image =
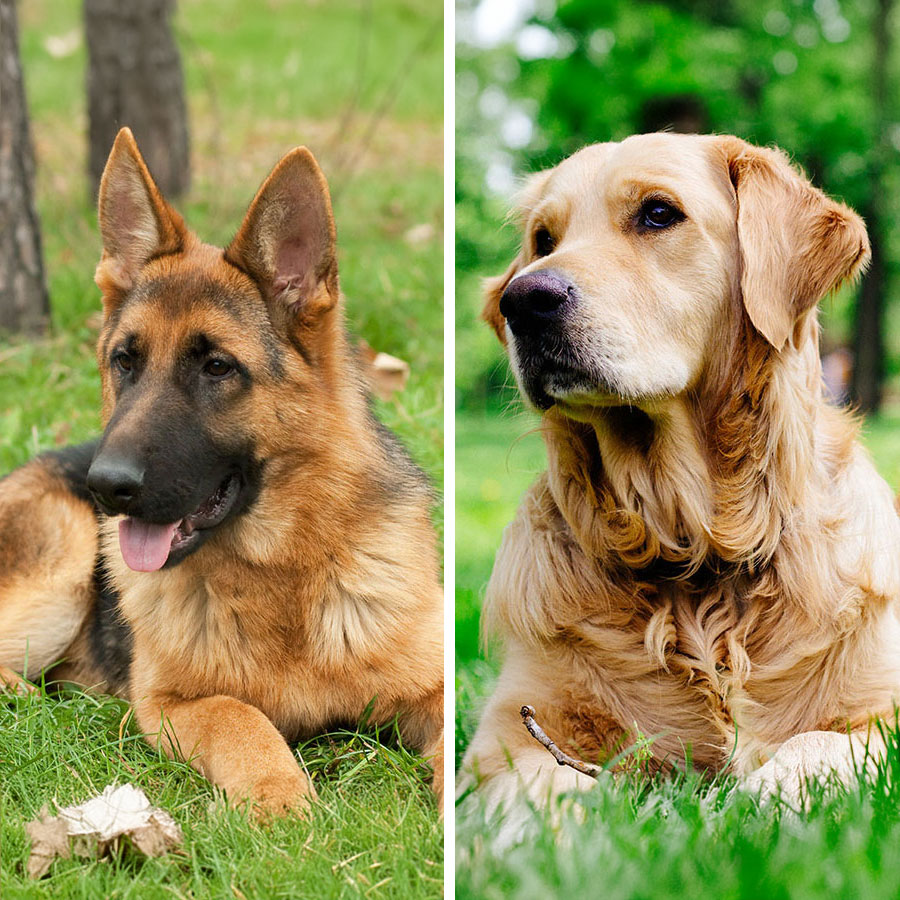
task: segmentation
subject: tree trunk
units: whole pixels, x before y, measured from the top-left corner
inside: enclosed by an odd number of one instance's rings
[[[883,333],[884,305],[887,283],[885,264],[880,236],[882,222],[879,213],[870,208],[864,214],[870,234],[872,253],[872,261],[861,285],[857,302],[855,321],[851,396],[860,410],[867,413],[877,411],[881,406],[885,350]]]
[[[884,175],[888,160],[892,158],[886,110],[888,60],[890,47],[889,21],[894,0],[877,0],[873,23],[874,52],[873,57],[873,105],[875,129],[874,142],[869,158],[869,203],[864,213],[872,245],[872,262],[861,288],[856,310],[854,334],[854,362],[851,394],[862,412],[876,412],[881,404],[884,373],[884,309],[890,274],[883,254],[885,229],[883,198],[885,194]]]
[[[117,132],[123,126],[130,127],[157,184],[166,196],[176,196],[187,189],[190,177],[188,125],[180,54],[171,29],[175,0],[84,0],[85,30],[88,50],[89,146],[89,170],[95,193],[108,155]]]
[[[49,301],[44,276],[39,222],[33,199],[34,163],[18,44],[15,0],[0,0],[0,141],[0,331],[39,333],[45,329],[49,316]]]

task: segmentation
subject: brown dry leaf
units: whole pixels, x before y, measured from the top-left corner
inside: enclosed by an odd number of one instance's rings
[[[48,872],[53,860],[57,857],[68,858],[70,854],[67,823],[62,819],[50,816],[46,806],[39,813],[39,818],[26,824],[25,829],[32,841],[31,851],[27,864],[27,874],[33,878],[39,878]]]
[[[148,856],[159,856],[180,845],[183,839],[180,828],[166,811],[151,806],[145,794],[130,784],[108,786],[101,794],[78,805],[59,809],[58,817],[49,816],[45,807],[39,819],[26,824],[26,831],[32,839],[32,848],[27,867],[28,874],[35,879],[44,876],[57,856],[68,858],[71,854],[88,857],[101,856],[119,846],[121,838],[126,837],[134,849]]]
[[[175,822],[162,820],[153,814],[146,826],[133,830],[130,835],[132,844],[145,855],[149,857],[155,857],[163,855],[181,844],[182,836],[179,828]]]
[[[409,378],[410,368],[408,363],[398,358],[385,353],[376,351],[364,340],[359,340],[358,347],[364,364],[367,377],[373,392],[379,399],[387,401],[391,399],[394,394],[404,389]]]

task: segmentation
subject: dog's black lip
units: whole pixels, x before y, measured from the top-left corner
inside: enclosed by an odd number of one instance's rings
[[[564,358],[547,352],[542,348],[533,348],[519,357],[520,379],[524,393],[533,405],[542,411],[547,411],[559,401],[554,397],[545,389],[552,376],[567,378],[576,381],[594,380],[579,366],[573,364],[572,358]]]
[[[206,530],[216,527],[227,518],[234,507],[242,489],[242,480],[237,473],[231,473],[220,484],[214,493],[209,497],[192,513],[183,518],[182,523],[188,525],[188,534],[202,530]],[[210,507],[208,511],[204,510],[206,506]]]
[[[554,406],[556,401],[551,397],[541,388],[530,388],[528,391],[530,401],[539,409],[545,412]]]
[[[556,343],[549,347],[532,343],[528,347],[517,341],[518,376],[523,392],[529,401],[542,412],[554,406],[564,409],[567,404],[567,389],[576,393],[593,393],[624,404],[634,404],[640,399],[622,395],[616,386],[594,368],[586,364],[567,346]],[[549,392],[557,389],[559,397]]]
[[[220,484],[216,491],[211,495],[192,513],[182,518],[175,532],[166,565],[172,563],[174,554],[178,553],[179,557],[174,562],[178,561],[198,546],[214,530],[226,521],[236,507],[242,492],[244,483],[239,474],[231,472]],[[208,513],[204,508],[211,505]]]
[[[554,398],[549,395],[544,388],[544,379],[539,371],[533,369],[528,372],[521,373],[521,385],[523,392],[534,407],[543,412],[549,410],[555,403]]]
[[[168,557],[162,568],[169,568],[179,563],[187,556],[193,552],[220,526],[230,518],[234,510],[238,508],[246,483],[239,473],[230,473],[223,480],[214,492],[196,508],[194,512],[182,517],[177,528],[171,544]],[[201,511],[222,492],[225,502],[213,510],[213,515],[203,515]]]

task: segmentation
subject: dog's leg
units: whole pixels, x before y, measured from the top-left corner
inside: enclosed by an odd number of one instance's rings
[[[257,708],[231,697],[219,695],[190,700],[172,696],[150,697],[134,703],[137,722],[151,743],[157,743],[171,756],[187,761],[210,781],[222,788],[233,805],[247,804],[256,817],[263,819],[293,811],[303,813],[316,797],[313,787],[285,740],[265,714]]]
[[[93,607],[95,592],[93,576],[97,546],[97,525],[92,505],[73,491],[68,475],[62,470],[57,459],[44,457],[32,461],[0,481],[0,667],[30,678],[66,655]]]
[[[0,666],[0,691],[7,691],[16,694],[24,694],[37,692],[39,690],[34,685],[30,683],[18,673],[6,666]]]
[[[439,808],[442,812],[444,787],[443,766],[444,754],[443,750],[444,728],[443,699],[443,685],[433,691],[404,705],[404,710],[399,717],[399,728],[404,741],[410,746],[421,751],[423,755],[432,765],[434,774],[432,784]]]
[[[596,785],[595,779],[557,763],[543,748],[537,746],[505,755],[501,763],[496,754],[489,757],[473,753],[467,754],[458,785],[458,796],[465,799],[459,812],[461,820],[475,814],[498,826],[491,836],[491,848],[494,853],[501,852],[526,839],[532,826],[536,825],[535,809],[551,808],[554,827],[558,824],[565,805],[557,802],[561,794],[588,791]]]
[[[562,806],[555,801],[562,793],[588,791],[596,785],[595,779],[567,766],[560,766],[549,752],[537,743],[523,726],[516,698],[528,698],[546,710],[553,709],[553,702],[538,685],[515,684],[515,679],[507,680],[504,672],[497,690],[486,708],[477,731],[467,751],[458,785],[458,797],[471,793],[460,812],[462,818],[480,811],[486,820],[496,820],[499,829],[492,836],[492,850],[501,851],[525,838],[531,825],[535,822],[534,808],[552,807],[554,820],[558,822]]]
[[[858,773],[872,770],[883,757],[886,749],[884,741],[877,729],[873,728],[867,733],[845,733],[822,731],[807,732],[794,736],[781,745],[771,759],[759,768],[742,778],[740,783],[743,788],[765,800],[779,795],[793,808],[801,808],[806,804],[808,782],[813,781],[824,782],[831,777],[846,785],[851,784]]]

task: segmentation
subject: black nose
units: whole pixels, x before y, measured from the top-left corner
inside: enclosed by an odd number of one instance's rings
[[[501,297],[499,308],[501,314],[507,321],[514,334],[518,335],[538,333],[552,323],[558,316],[565,303],[573,294],[572,284],[552,270],[544,270],[516,277],[508,286]]]
[[[103,511],[110,515],[127,513],[134,503],[139,499],[144,479],[144,469],[133,460],[126,457],[101,453],[90,466],[86,480],[88,488]]]

